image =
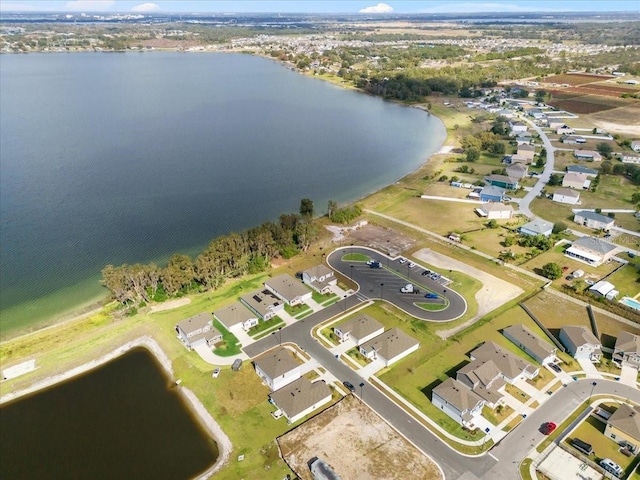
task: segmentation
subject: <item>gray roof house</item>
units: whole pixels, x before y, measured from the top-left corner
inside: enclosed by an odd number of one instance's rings
[[[607,231],[614,226],[614,219],[604,215],[594,212],[586,210],[575,212],[574,217],[574,222],[581,225],[594,229],[599,229]]]
[[[212,326],[212,315],[206,311],[197,315],[184,320],[176,325],[175,329],[178,334],[179,339],[190,349],[205,344],[210,347],[222,340],[222,336],[220,332]]]
[[[271,278],[264,282],[265,288],[291,306],[299,304],[312,297],[312,292],[301,283],[289,275],[283,274],[272,278]]]
[[[640,370],[640,336],[624,331],[620,331],[617,337],[612,357],[613,361],[620,365],[630,365]]]
[[[559,338],[562,343],[567,349],[567,353],[577,359],[584,359],[593,362],[599,362],[602,356],[601,343],[593,334],[590,330],[583,326],[569,325],[561,328]]]
[[[506,168],[506,173],[508,177],[511,177],[516,179],[520,179],[524,178],[527,174],[528,170],[527,166],[520,163],[516,163],[511,165]]]
[[[393,328],[359,346],[359,350],[361,354],[370,359],[381,359],[386,367],[415,351],[419,348],[419,342],[398,328]]]
[[[266,289],[261,289],[249,293],[240,297],[240,301],[261,318],[266,321],[276,316],[280,312],[284,310],[284,303],[270,291]]]
[[[335,335],[343,342],[349,340],[353,340],[356,345],[360,345],[375,337],[384,333],[384,326],[373,318],[365,314],[361,314],[356,317],[352,318],[341,324],[333,328]]]
[[[569,188],[558,188],[553,194],[552,200],[555,202],[573,205],[577,204],[580,198],[580,192],[573,190]]]
[[[531,379],[536,377],[539,372],[539,368],[526,361],[520,357],[501,347],[497,344],[488,340],[470,353],[470,358],[475,361],[476,360],[483,362],[492,361],[500,371],[507,382],[512,383],[516,381],[520,378],[526,378]]]
[[[289,423],[293,423],[331,401],[332,395],[331,389],[323,380],[319,380],[313,383],[303,376],[289,384],[275,391],[269,395],[271,402],[281,410]]]
[[[495,408],[500,404],[503,397],[504,387],[506,383],[499,368],[492,360],[486,361],[475,360],[461,368],[456,373],[456,380],[468,387],[476,394],[481,397],[490,408]]]
[[[564,175],[562,182],[563,187],[578,189],[588,189],[591,183],[586,174],[574,172],[569,172]]]
[[[460,424],[466,427],[472,426],[474,418],[480,415],[485,402],[481,397],[473,392],[463,384],[455,379],[449,378],[432,390],[432,402],[435,407],[440,409],[451,418]]]
[[[304,283],[321,294],[326,294],[331,292],[331,286],[336,285],[337,284],[337,280],[332,270],[326,266],[321,264],[311,268],[302,272],[302,279]]]
[[[640,406],[631,406],[623,402],[609,418],[605,430],[604,435],[610,438],[620,445],[624,444],[635,453],[638,452],[640,440]]]
[[[593,177],[595,178],[598,174],[599,172],[597,170],[586,167],[582,165],[571,165],[566,168],[567,172],[574,173],[579,173],[587,175],[589,177]]]
[[[565,255],[591,265],[598,266],[613,257],[618,250],[619,246],[606,242],[601,239],[592,237],[581,237],[573,242],[569,248],[565,250]]]
[[[524,225],[519,228],[519,233],[527,235],[543,235],[549,237],[552,233],[553,227],[553,223],[538,219],[535,220]]]
[[[555,359],[556,348],[550,343],[542,339],[523,324],[516,324],[503,329],[503,335],[537,361],[542,364],[549,363]]]
[[[294,357],[294,354],[286,348],[280,347],[264,354],[254,360],[254,366],[257,374],[267,385],[273,391],[277,390],[301,377],[300,364]]]
[[[254,311],[247,309],[246,306],[239,302],[236,302],[226,307],[213,312],[214,317],[228,329],[234,329],[239,327],[246,331],[259,323],[258,316]]]

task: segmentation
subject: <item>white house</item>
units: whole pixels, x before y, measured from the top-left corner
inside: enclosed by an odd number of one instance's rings
[[[573,242],[569,248],[565,251],[565,255],[593,266],[598,266],[612,258],[619,249],[616,245],[606,242],[599,238],[589,237],[581,237]]]
[[[578,203],[580,198],[580,193],[574,190],[567,188],[559,188],[554,192],[552,200],[555,202],[567,204],[574,205]]]
[[[632,140],[630,147],[631,145],[632,150],[633,150],[636,152],[640,152],[640,140],[634,140],[633,142]]]
[[[590,161],[601,161],[602,157],[600,153],[596,151],[590,150],[583,150],[577,149],[579,150],[574,150],[574,157],[578,159],[582,159]]]
[[[601,343],[586,327],[582,326],[570,325],[561,328],[559,338],[563,345],[567,348],[567,352],[576,359],[585,359],[595,363],[599,362],[602,356]]]
[[[485,403],[481,397],[473,392],[462,383],[450,377],[432,390],[432,404],[460,424],[466,427],[472,426],[475,418],[481,415],[482,409]]]
[[[508,177],[511,177],[516,179],[520,179],[524,178],[527,174],[528,170],[527,166],[521,163],[517,163],[511,165],[506,168],[506,173]]]
[[[362,355],[373,360],[380,359],[386,367],[405,357],[419,348],[419,342],[402,331],[398,328],[393,328],[359,346],[359,350]]]
[[[509,123],[511,130],[511,135],[516,134],[519,132],[523,132],[527,131],[527,125],[519,121],[510,121]]]
[[[246,331],[255,326],[259,323],[258,315],[239,302],[236,302],[222,309],[213,312],[214,317],[221,323],[230,330],[240,328]]]
[[[572,135],[568,135],[564,137],[561,139],[562,143],[572,145],[584,144],[586,143],[586,139],[585,138],[581,136]]]
[[[640,164],[640,157],[639,155],[635,155],[624,153],[626,154],[622,154],[621,159],[622,163],[633,164]]]
[[[596,283],[588,289],[589,291],[595,294],[599,295],[608,299],[609,300],[613,300],[620,294],[616,289],[615,291],[615,286],[609,282],[603,280]]]
[[[556,128],[556,134],[561,135],[569,134],[573,134],[575,131],[574,129],[566,125],[562,125],[561,127]]]
[[[349,340],[353,340],[356,345],[360,345],[384,333],[384,326],[373,318],[365,314],[361,314],[333,328],[335,334],[340,340],[342,342]]]
[[[589,188],[591,181],[588,179],[586,174],[571,172],[569,172],[563,176],[562,186],[565,187],[577,189],[584,189]]]
[[[277,315],[284,310],[284,303],[270,291],[266,289],[254,291],[240,297],[240,301],[261,318],[265,321],[269,320]]]
[[[513,207],[499,202],[489,202],[476,209],[476,212],[483,217],[490,219],[510,219],[513,214]]]
[[[543,220],[537,219],[519,227],[519,233],[532,236],[539,235],[543,235],[548,237],[552,234],[553,228],[553,224],[549,222]]]
[[[193,317],[191,317],[177,324],[175,328],[179,338],[189,349],[205,344],[210,347],[222,340],[222,336],[220,332],[212,326],[212,315],[206,311]]]
[[[574,214],[574,222],[592,229],[608,231],[612,227],[614,226],[614,219],[610,217],[594,212],[586,210],[582,210],[584,211],[579,211]]]
[[[333,270],[324,265],[318,265],[302,272],[303,282],[321,294],[331,293],[331,287],[337,285],[337,280],[334,274]]]
[[[496,365],[505,381],[512,384],[521,379],[534,379],[539,373],[539,368],[535,366],[493,342],[487,341],[472,351],[469,355],[473,361],[487,362],[491,361]]]
[[[307,300],[312,298],[312,292],[301,283],[289,275],[285,274],[281,274],[264,282],[265,288],[289,305],[293,306],[303,303]]]
[[[332,395],[331,390],[324,380],[318,380],[313,383],[304,377],[300,378],[270,394],[270,400],[284,415],[287,419],[289,423],[293,423],[301,419],[331,401]]]
[[[640,336],[624,331],[620,331],[617,337],[612,358],[614,362],[621,366],[624,365],[630,365],[637,369],[640,369]]]
[[[529,355],[541,364],[549,363],[554,361],[556,357],[556,348],[550,343],[544,340],[533,332],[523,324],[516,324],[503,329],[503,335]]]
[[[281,347],[266,353],[255,360],[254,365],[256,373],[272,391],[278,390],[301,377],[300,366],[293,353],[285,348]]]

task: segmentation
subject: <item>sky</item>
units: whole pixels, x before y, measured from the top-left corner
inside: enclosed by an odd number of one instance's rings
[[[128,0],[0,0],[0,11],[5,12],[18,11],[93,12],[111,12],[206,13],[245,12],[268,13],[362,13],[366,14],[387,13],[466,13],[499,12],[513,13],[524,12],[555,12],[572,11],[587,12],[624,11],[640,11],[640,3],[636,0],[461,0],[387,0],[383,2],[360,0],[282,0],[278,1],[266,0]]]

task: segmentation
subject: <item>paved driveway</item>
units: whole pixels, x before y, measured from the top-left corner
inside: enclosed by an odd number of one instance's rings
[[[630,386],[635,387],[637,382],[638,369],[630,366],[623,365],[621,371],[620,378],[620,382]]]
[[[582,369],[586,374],[588,378],[594,378],[599,379],[603,378],[602,374],[600,373],[592,362],[588,360],[582,359],[576,359],[580,365]]]

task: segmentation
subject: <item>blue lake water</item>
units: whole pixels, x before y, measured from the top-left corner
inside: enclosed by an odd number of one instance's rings
[[[122,53],[3,55],[0,76],[0,324],[2,335],[36,326],[105,293],[98,283],[100,270],[107,264],[161,262],[174,252],[196,254],[214,237],[276,219],[280,213],[296,212],[302,197],[313,198],[318,213],[324,213],[329,198],[341,203],[353,201],[411,172],[439,148],[446,134],[440,121],[420,110],[393,104],[295,73],[271,60],[240,54]]]

